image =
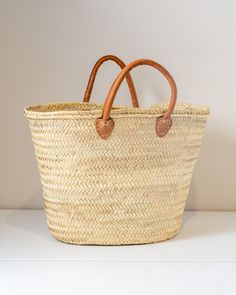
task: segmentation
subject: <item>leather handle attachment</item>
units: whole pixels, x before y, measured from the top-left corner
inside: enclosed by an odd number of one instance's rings
[[[113,61],[120,66],[121,69],[125,68],[126,64],[120,59],[117,57],[113,55],[108,55],[101,57],[96,63],[93,68],[90,75],[86,90],[84,95],[83,102],[89,102],[97,73],[101,65],[105,62],[109,60],[111,60]],[[139,107],[139,105],[135,88],[133,81],[130,74],[128,73],[126,76],[127,83],[130,91],[133,107]]]
[[[156,127],[155,125],[157,136],[161,137],[165,136],[168,132],[172,125],[172,120],[171,115],[174,109],[176,103],[177,95],[177,88],[174,80],[170,73],[161,65],[153,60],[145,59],[140,59],[132,62],[125,67],[116,78],[109,91],[104,104],[102,116],[96,120],[96,127],[97,131],[101,138],[105,139],[109,137],[113,129],[114,125],[114,121],[110,116],[111,109],[117,92],[122,82],[129,72],[134,68],[141,65],[146,65],[151,66],[155,68],[160,71],[169,83],[171,91],[171,97],[169,105],[165,113],[161,116],[156,119]]]

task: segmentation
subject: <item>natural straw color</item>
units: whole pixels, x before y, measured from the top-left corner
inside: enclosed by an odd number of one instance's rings
[[[162,115],[167,110],[167,105],[157,105],[145,110],[137,108],[112,108],[111,115],[115,122],[115,127],[110,137],[106,140],[101,139],[95,128],[95,121],[101,115],[103,106],[94,104],[80,103],[65,103],[29,107],[25,109],[25,114],[29,119],[31,131],[42,182],[48,225],[51,232],[56,238],[65,242],[79,244],[104,244],[109,245],[150,243],[168,239],[176,235],[180,227],[194,165],[197,158],[208,113],[208,108],[186,104],[177,104],[172,115],[173,124],[167,135],[163,138],[156,136],[155,127],[156,118]]]

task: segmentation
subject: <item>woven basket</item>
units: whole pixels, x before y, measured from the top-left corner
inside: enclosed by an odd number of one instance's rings
[[[44,201],[49,229],[53,236],[62,241],[77,244],[93,244],[112,245],[152,243],[168,239],[176,235],[180,227],[195,162],[197,158],[202,139],[204,128],[209,112],[207,107],[184,104],[176,104],[176,87],[173,78],[161,65],[153,61],[144,59],[135,61],[124,67],[113,84],[103,105],[84,103],[63,103],[25,107],[25,113],[29,121],[44,193]],[[155,67],[167,78],[171,87],[171,100],[169,105],[156,105],[147,109],[123,107],[119,108],[112,108],[115,95],[120,85],[131,69],[139,65],[147,65]]]

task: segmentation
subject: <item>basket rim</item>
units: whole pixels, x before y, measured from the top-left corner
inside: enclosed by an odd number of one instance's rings
[[[58,103],[39,104],[27,106],[24,109],[24,113],[26,117],[31,118],[67,118],[76,117],[87,118],[96,117],[100,116],[103,108],[103,104],[74,102],[56,102]],[[113,106],[111,111],[111,115],[115,117],[119,117],[136,116],[140,117],[147,116],[162,115],[168,107],[168,104],[155,104],[148,108],[135,108],[127,106]],[[172,116],[209,116],[209,107],[207,106],[193,104],[187,103],[177,103],[173,112]]]

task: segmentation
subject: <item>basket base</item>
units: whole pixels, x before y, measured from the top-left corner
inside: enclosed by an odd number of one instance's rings
[[[175,206],[160,206],[160,202],[153,205],[146,203],[136,206],[127,206],[120,204],[116,206],[116,210],[109,210],[109,208],[98,206],[95,207],[90,204],[86,206],[70,204],[66,206],[63,204],[45,202],[45,207],[49,231],[56,239],[66,243],[84,245],[131,245],[155,243],[170,239],[178,233],[183,219],[184,202],[181,200],[180,204]]]
[[[54,232],[49,228],[49,231],[54,238],[59,241],[64,243],[76,245],[99,246],[114,246],[137,245],[152,244],[166,241],[167,240],[174,238],[178,233],[180,229],[180,225],[179,228],[178,228],[172,232],[167,233],[166,235],[160,235],[155,238],[151,239],[142,239],[142,236],[141,238],[134,241],[122,241],[116,240],[118,241],[113,241],[109,240],[88,242],[80,240],[74,240],[69,238],[65,238],[65,236]]]

